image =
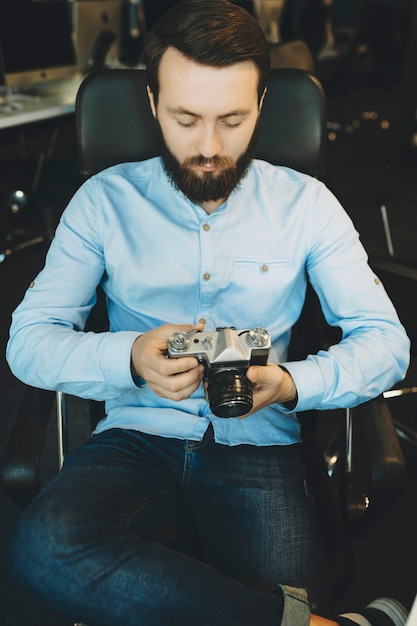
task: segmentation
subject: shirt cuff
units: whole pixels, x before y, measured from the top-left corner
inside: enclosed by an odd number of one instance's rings
[[[298,393],[297,388],[291,375],[287,368],[279,364],[278,367],[288,374],[294,383],[296,395],[294,399],[284,402],[280,402],[281,406],[282,406],[289,411],[294,411],[297,405],[298,401]]]
[[[121,392],[130,390],[132,387],[132,382],[137,383],[133,380],[130,366],[131,358],[131,352],[133,344],[136,339],[141,333],[133,331],[118,331],[113,333],[107,333],[106,341],[102,344],[102,350],[101,359],[103,372],[110,385]]]
[[[321,371],[317,364],[312,357],[307,357],[305,360],[288,362],[279,365],[284,369],[287,370],[293,379],[297,392],[297,404],[292,408],[300,412],[315,409],[321,404],[323,397],[323,390],[327,388]],[[284,408],[288,408],[283,403]]]

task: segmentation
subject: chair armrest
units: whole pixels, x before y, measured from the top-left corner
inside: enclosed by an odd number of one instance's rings
[[[376,497],[382,494],[384,498],[397,498],[405,484],[406,478],[406,466],[400,443],[387,402],[380,396],[375,399],[357,408],[358,417],[363,423],[363,427],[371,462],[371,481],[372,495]]]
[[[366,489],[366,494],[369,500],[369,504],[364,513],[355,520],[355,511],[350,512],[353,534],[361,536],[390,508],[401,495],[405,487],[407,475],[405,462],[400,443],[387,402],[380,396],[359,406],[354,409],[354,448],[360,447],[360,438],[363,445],[362,454],[366,463],[368,477]],[[360,466],[360,462],[355,464]]]
[[[28,387],[11,432],[2,462],[2,484],[7,494],[19,508],[25,508],[33,498],[40,491],[39,468],[40,458],[51,412],[55,399],[55,392]]]
[[[417,267],[400,262],[387,258],[370,258],[370,264],[375,271],[380,271],[397,276],[412,280],[417,282]]]

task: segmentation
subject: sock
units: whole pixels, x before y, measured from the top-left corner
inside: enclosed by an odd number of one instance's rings
[[[355,624],[357,626],[373,626],[363,615],[356,613],[347,613],[342,615],[338,615],[337,622],[340,626],[351,626]]]
[[[407,620],[408,614],[405,608],[396,600],[389,598],[380,598],[370,603],[361,613],[346,613],[339,616],[337,621],[340,626],[405,626]]]

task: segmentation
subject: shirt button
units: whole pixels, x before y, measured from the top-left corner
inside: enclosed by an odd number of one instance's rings
[[[206,281],[210,280],[211,276],[209,273],[206,273],[203,275],[203,279]]]
[[[210,230],[210,225],[206,223],[203,226],[204,231],[206,231],[206,232]]]
[[[261,271],[265,273],[268,272],[269,268],[270,267],[266,264],[262,264],[261,267]]]
[[[199,324],[200,323],[205,325],[206,323],[206,319],[204,318],[200,318],[199,320]]]
[[[374,281],[375,283],[375,284],[379,285],[381,282],[379,278],[377,276]]]

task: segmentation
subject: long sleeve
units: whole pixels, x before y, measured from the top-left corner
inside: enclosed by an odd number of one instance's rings
[[[298,392],[297,411],[313,409],[330,409],[357,405],[378,395],[403,378],[408,367],[410,343],[379,277],[369,267],[366,253],[350,220],[327,189],[317,185],[313,226],[306,266],[312,286],[318,295],[324,316],[330,326],[340,327],[342,338],[340,342],[302,361],[286,364],[295,382]]]
[[[89,181],[77,193],[64,213],[46,259],[46,266],[29,287],[23,301],[14,313],[7,350],[7,358],[13,372],[28,384],[36,387],[58,389],[77,396],[101,399],[107,399],[130,389],[134,385],[130,371],[130,354],[132,343],[139,333],[134,331],[105,332],[99,333],[83,331],[89,313],[96,300],[96,289],[105,271],[103,225],[103,217],[100,211],[100,199],[97,195],[95,184]]]

